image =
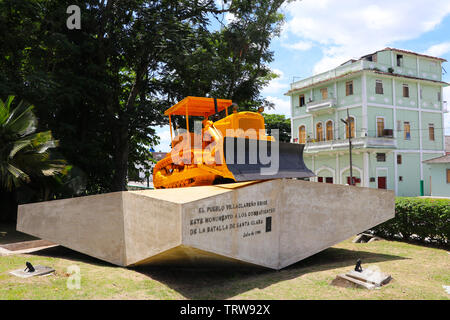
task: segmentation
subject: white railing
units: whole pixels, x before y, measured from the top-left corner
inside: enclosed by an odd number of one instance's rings
[[[378,137],[362,137],[360,138],[352,138],[352,147],[357,148],[362,148],[375,147],[392,149],[397,147],[396,141],[394,138]],[[305,152],[312,152],[325,151],[337,149],[348,148],[349,144],[347,139],[340,139],[336,140],[331,140],[315,142],[307,142],[305,148]]]
[[[313,76],[306,79],[291,83],[291,89],[296,89],[301,88],[315,84],[319,82],[339,76],[344,75],[344,74],[357,71],[362,70],[362,65],[361,61],[356,61],[354,63],[338,67],[332,70],[322,73]]]
[[[390,65],[385,65],[372,61],[363,60],[359,60],[349,64],[340,66],[332,70],[318,74],[308,78],[291,83],[291,90],[298,89],[313,85],[323,81],[343,75],[349,73],[365,69],[372,70],[379,70],[383,72],[388,72],[391,67]],[[394,74],[398,74],[434,80],[441,80],[439,76],[433,73],[429,72],[420,72],[420,74],[417,74],[417,70],[413,68],[401,67],[394,66],[392,69]]]

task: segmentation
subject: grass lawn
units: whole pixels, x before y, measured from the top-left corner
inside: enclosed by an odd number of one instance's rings
[[[445,292],[443,285],[450,285],[450,256],[446,250],[392,241],[381,241],[364,244],[355,244],[349,239],[313,256],[280,271],[261,269],[241,269],[169,268],[143,267],[130,269],[117,267],[62,247],[48,248],[32,254],[0,256],[0,299],[449,299],[450,295]],[[362,258],[362,267],[377,266],[384,272],[391,274],[394,280],[379,290],[368,290],[333,287],[329,285],[336,275],[352,269],[358,258]],[[12,270],[25,267],[26,260],[35,265],[40,264],[55,267],[56,273],[50,276],[25,279],[17,278],[7,273]],[[81,272],[81,289],[68,289],[66,284],[69,276],[66,269],[72,265],[77,265]]]

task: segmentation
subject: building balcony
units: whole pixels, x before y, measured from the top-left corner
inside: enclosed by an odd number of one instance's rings
[[[326,100],[313,101],[306,104],[306,112],[309,113],[320,113],[329,111],[333,111],[336,109],[332,109],[336,106],[336,100],[334,99],[324,99]]]
[[[317,85],[331,79],[344,76],[348,74],[364,70],[378,71],[395,75],[414,77],[437,81],[441,81],[441,76],[439,73],[423,72],[418,73],[417,69],[404,67],[392,66],[371,61],[363,60],[356,60],[354,62],[340,66],[334,69],[315,75],[311,77],[294,82],[290,84],[290,90],[294,90]]]
[[[357,138],[352,138],[351,140],[353,149],[384,149],[388,150],[397,148],[397,144],[395,139],[391,137],[361,137]],[[347,151],[349,147],[348,139],[337,139],[335,140],[330,140],[314,142],[307,142],[305,146],[305,153],[313,153],[335,151]]]

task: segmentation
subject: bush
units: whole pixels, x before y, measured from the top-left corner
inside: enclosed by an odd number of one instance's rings
[[[373,230],[377,235],[388,238],[401,238],[404,240],[418,240],[424,242],[432,242],[442,244],[448,244],[448,240],[450,235],[450,199],[419,198],[401,197],[397,197],[395,205],[395,218],[381,224],[374,228]]]

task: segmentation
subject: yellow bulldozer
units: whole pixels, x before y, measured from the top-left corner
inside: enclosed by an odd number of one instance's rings
[[[315,175],[305,166],[303,159],[303,144],[295,144],[276,141],[274,137],[266,134],[264,118],[261,114],[262,108],[255,112],[246,111],[238,112],[237,107],[231,100],[188,96],[164,112],[169,118],[172,151],[156,164],[153,170],[153,184],[156,189],[186,187],[255,180],[263,180],[279,178],[307,178]],[[185,117],[185,129],[177,128],[175,134],[172,125],[172,119],[174,115]],[[193,128],[189,126],[189,117],[201,118]]]

